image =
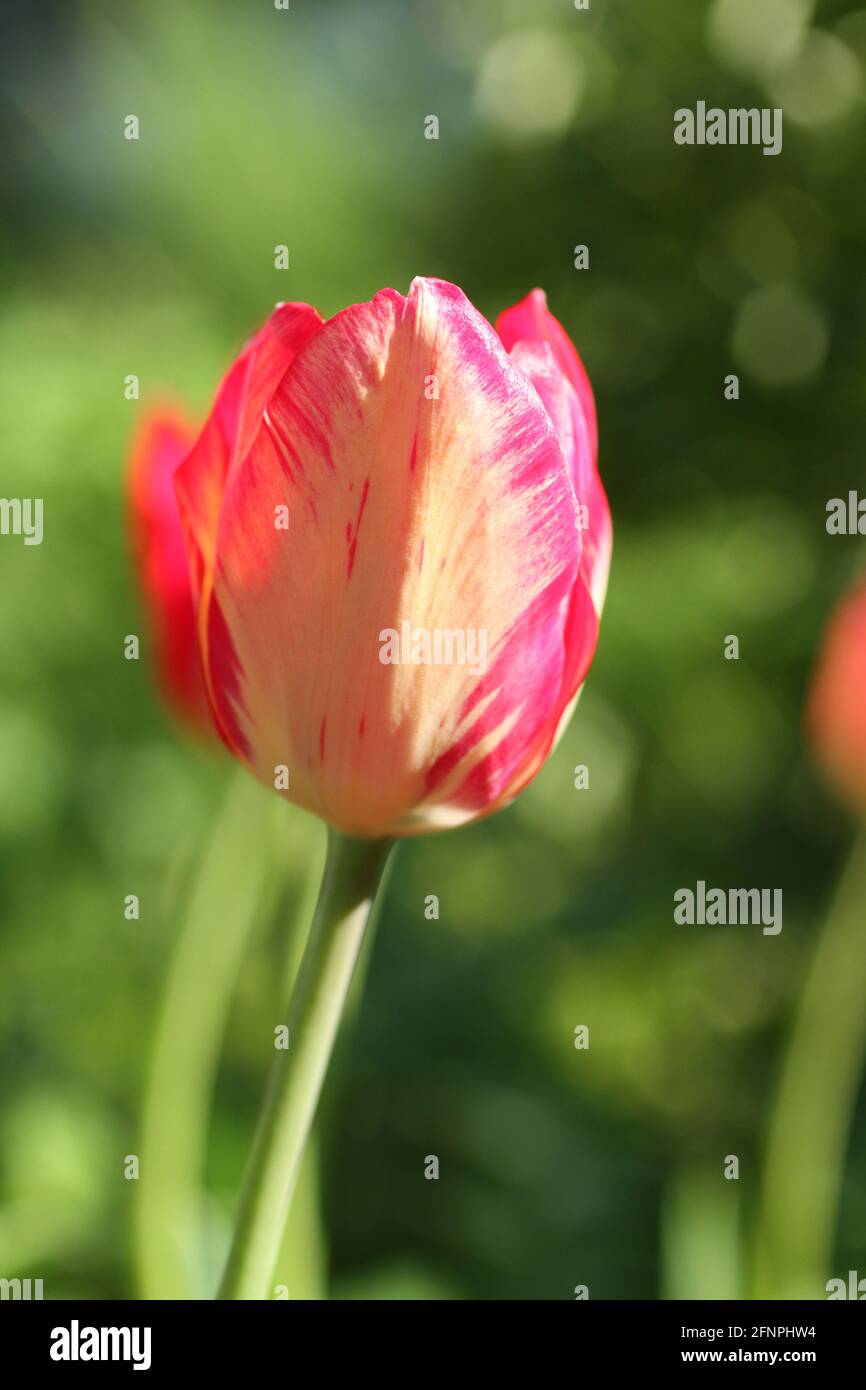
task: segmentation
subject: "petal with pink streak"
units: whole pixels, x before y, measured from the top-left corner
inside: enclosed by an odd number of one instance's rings
[[[565,330],[547,308],[543,291],[537,289],[498,317],[497,329],[512,358],[536,385],[562,439],[578,502],[587,511],[584,520],[582,573],[600,616],[605,596],[612,548],[612,531],[609,504],[597,469],[597,424],[593,393],[583,365]],[[558,390],[556,384],[556,368],[571,387],[571,391]]]
[[[259,427],[263,410],[300,347],[321,327],[323,320],[315,309],[304,303],[279,304],[260,331],[249,341],[222,381],[209,416],[193,449],[175,477],[175,486],[191,552],[193,583],[197,596],[213,562],[215,539],[227,478],[248,450]]]
[[[592,458],[596,460],[598,447],[597,422],[594,397],[587,373],[575,348],[561,324],[548,309],[545,292],[537,287],[516,304],[505,310],[497,317],[496,328],[507,351],[518,342],[543,342],[549,345],[562,372],[571,382],[578,396],[586,421]]]
[[[238,694],[227,634],[221,632],[218,613],[210,615],[210,595],[215,557],[216,538],[226,486],[253,442],[270,398],[300,348],[324,323],[317,311],[305,303],[279,304],[264,326],[246,346],[223,379],[207,422],[196,444],[175,477],[175,489],[186,536],[192,587],[197,607],[197,624],[205,671],[206,686],[219,733],[231,751],[246,759],[248,752],[246,741],[235,721],[221,718],[214,696],[211,672],[217,669],[222,688]],[[220,634],[220,651],[213,662],[209,661],[208,646],[212,627]]]
[[[230,478],[220,519],[208,620],[212,693],[220,716],[262,780],[272,785],[275,765],[289,766],[289,796],[345,830],[371,835],[463,821],[500,795],[522,768],[555,716],[567,658],[562,644],[582,554],[574,493],[557,434],[536,390],[507,356],[498,337],[455,285],[422,278],[405,298],[390,289],[339,314],[307,341],[274,392],[253,444]],[[411,632],[488,633],[487,669],[470,670],[468,663],[383,664],[381,634],[407,622]],[[274,507],[289,500],[289,531],[274,528]]]

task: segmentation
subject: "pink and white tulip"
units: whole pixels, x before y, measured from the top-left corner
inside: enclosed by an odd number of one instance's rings
[[[203,431],[174,478],[190,557],[203,671],[213,714],[225,743],[263,782],[274,787],[288,768],[287,796],[344,832],[365,837],[400,836],[459,824],[487,814],[510,801],[543,765],[575,701],[593,658],[611,554],[611,517],[597,468],[597,427],[591,386],[575,349],[538,290],[501,315],[495,331],[454,284],[420,278],[405,297],[389,288],[325,321],[306,303],[281,304],[225,376]],[[384,662],[383,635],[406,626],[414,633],[485,634],[486,662]]]

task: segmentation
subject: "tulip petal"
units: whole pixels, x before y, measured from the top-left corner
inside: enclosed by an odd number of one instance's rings
[[[560,434],[569,465],[578,502],[585,508],[582,571],[599,615],[603,606],[610,562],[612,541],[610,510],[597,468],[597,420],[593,392],[583,365],[565,330],[547,308],[544,292],[537,288],[517,304],[504,311],[497,320],[497,330],[511,356],[536,386]],[[557,390],[552,363],[573,391]]]
[[[542,342],[549,346],[562,372],[575,389],[586,421],[592,458],[596,460],[598,448],[597,420],[593,393],[586,370],[573,344],[560,323],[548,309],[545,292],[537,287],[515,305],[503,311],[496,320],[496,329],[507,351],[519,342]]]
[[[573,373],[565,374],[562,365],[564,353],[554,351],[557,342],[571,346],[556,320],[543,307],[543,295],[538,290],[534,294],[543,312],[542,325],[556,327],[559,337],[549,332],[545,338],[519,339],[511,344],[510,357],[535,387],[553,423],[568,465],[579,508],[583,542],[579,575],[571,600],[564,638],[566,656],[557,707],[557,716],[547,731],[549,737],[538,746],[536,763],[530,762],[506,795],[510,798],[530,780],[564,728],[594,656],[608,576],[612,544],[610,510],[596,465],[593,436],[587,424],[585,405],[579,397]],[[518,305],[509,321],[512,329],[532,330],[536,321],[532,316],[517,314]],[[591,401],[591,391],[583,373]]]
[[[196,440],[193,428],[174,406],[152,407],[142,418],[136,430],[128,479],[129,526],[154,651],[156,672],[167,702],[185,722],[212,737],[213,731],[204,688],[184,536],[173,488],[173,474]]]
[[[259,427],[261,415],[275,389],[300,347],[321,327],[323,320],[315,309],[304,303],[279,304],[259,333],[247,344],[221,383],[211,412],[195,445],[175,479],[175,486],[185,525],[191,556],[192,582],[197,596],[212,568],[217,527],[228,475],[245,456]]]
[[[218,529],[212,589],[204,597],[210,691],[225,738],[265,782],[273,783],[276,766],[290,769],[289,796],[344,829],[363,834],[403,832],[468,819],[498,800],[551,733],[568,662],[564,644],[582,554],[574,490],[556,430],[534,387],[509,359],[498,337],[455,285],[417,279],[407,299],[389,289],[340,313],[305,342],[274,390],[252,443],[228,479]],[[383,633],[405,631],[459,634],[465,644],[487,633],[488,660],[383,664]],[[289,505],[289,531],[275,528],[275,510]]]

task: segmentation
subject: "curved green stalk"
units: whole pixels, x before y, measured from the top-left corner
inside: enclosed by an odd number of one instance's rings
[[[288,1048],[275,1050],[267,1090],[239,1204],[235,1232],[219,1294],[221,1299],[260,1299],[271,1295],[271,1281],[292,1193],[372,907],[392,841],[352,839],[329,828],[328,851],[321,892],[287,1016]]]
[[[740,1236],[740,1183],[722,1179],[720,1163],[694,1160],[673,1170],[663,1204],[661,1230],[662,1299],[675,1301],[736,1300],[742,1297],[742,1244]]]
[[[755,1290],[757,1298],[825,1298],[834,1242],[839,1196],[851,1118],[866,1049],[866,827],[859,834],[839,884],[831,910],[816,945],[787,1050],[770,1123],[757,1228]]]
[[[243,771],[232,780],[202,858],[172,957],[153,1044],[144,1102],[134,1226],[139,1292],[144,1299],[178,1299],[206,1296],[202,1256],[203,1196],[201,1178],[209,1111],[220,1044],[240,963],[255,926],[272,913],[280,881],[274,867],[275,811],[284,811]]]

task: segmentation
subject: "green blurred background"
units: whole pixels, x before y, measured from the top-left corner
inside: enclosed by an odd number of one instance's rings
[[[598,395],[602,471],[615,517],[614,563],[597,660],[567,737],[531,789],[491,822],[401,848],[354,1012],[327,1085],[315,1164],[309,1164],[283,1261],[290,1297],[568,1299],[584,1283],[592,1298],[728,1297],[821,1290],[827,1277],[866,1267],[866,1104],[842,1100],[834,1121],[848,1137],[831,1169],[830,1253],[790,1281],[785,1257],[762,1283],[753,1259],[766,1204],[762,1173],[787,1038],[853,825],[823,789],[802,740],[802,706],[823,620],[863,560],[863,541],[825,534],[825,502],[863,484],[862,432],[866,351],[866,6],[801,0],[592,0],[586,13],[567,0],[481,0],[254,3],[45,3],[7,17],[2,56],[0,409],[3,495],[45,498],[44,544],[0,538],[0,1087],[0,1275],[44,1277],[46,1297],[209,1296],[218,1274],[310,879],[322,852],[322,829],[183,737],[159,705],[148,660],[123,660],[123,636],[143,630],[125,540],[122,473],[138,405],[123,398],[126,374],[140,375],[143,399],[168,394],[201,414],[232,355],[278,300],[307,299],[326,314],[420,273],[455,280],[490,318],[537,283],[580,348]],[[675,926],[672,893],[696,883],[784,888],[784,930]],[[784,149],[676,147],[672,112],[697,103],[784,108]],[[790,1196],[777,1222],[796,1244],[812,1218],[806,1158],[796,1139],[782,1154]],[[153,1096],[153,1040],[174,958],[176,1001]],[[854,1027],[838,1044],[858,1076],[863,1041]],[[123,918],[126,894],[140,894],[141,920]],[[725,635],[739,635],[740,661],[723,659]],[[125,115],[140,117],[140,141],[123,139]],[[740,400],[723,399],[727,373],[740,375]],[[574,790],[575,764],[590,766],[590,789]],[[274,246],[289,246],[290,270],[274,270]],[[574,270],[574,246],[589,246],[590,270]],[[722,1176],[728,1154],[740,1156],[739,1181]],[[126,1156],[141,1157],[141,1179],[124,1178]],[[426,115],[439,116],[439,141],[423,138]],[[440,896],[440,921],[424,919],[429,893]],[[590,1026],[590,1050],[574,1049],[577,1025]],[[440,1179],[424,1179],[425,1156],[436,1154]]]

